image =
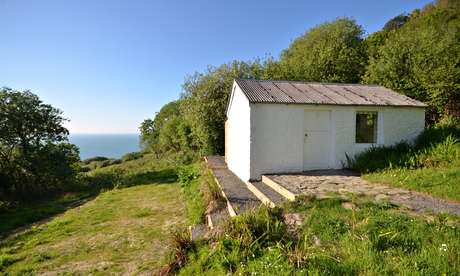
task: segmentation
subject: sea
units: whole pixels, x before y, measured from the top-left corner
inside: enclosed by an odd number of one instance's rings
[[[71,134],[68,136],[69,142],[76,145],[80,150],[80,159],[83,160],[91,157],[100,156],[110,158],[119,158],[128,153],[140,151],[139,140],[140,134],[127,133],[123,134]]]

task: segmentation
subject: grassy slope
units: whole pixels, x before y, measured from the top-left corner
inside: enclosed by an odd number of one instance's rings
[[[28,231],[14,238],[2,241],[0,245],[0,274],[20,275],[25,273],[42,274],[75,273],[81,275],[105,275],[109,273],[124,274],[138,274],[144,272],[149,273],[166,262],[171,230],[185,227],[188,215],[186,201],[181,193],[181,188],[178,182],[171,182],[171,179],[176,179],[175,170],[164,170],[157,174],[149,159],[133,161],[118,168],[135,176],[134,180],[143,184],[128,188],[106,191],[84,205],[70,210],[49,222],[40,226],[34,226]]]
[[[262,230],[269,226],[277,230],[277,235],[284,230],[283,222],[260,222],[259,235],[243,218],[222,232],[235,231],[234,237],[228,235],[211,242],[210,246],[201,243],[197,252],[189,254],[191,262],[180,271],[182,275],[206,275],[234,273],[265,275],[295,275],[332,273],[345,275],[406,274],[432,275],[439,273],[453,274],[460,269],[460,244],[457,229],[460,225],[457,216],[436,215],[433,221],[427,221],[422,217],[416,217],[386,202],[372,204],[369,199],[355,198],[346,200],[338,198],[322,200],[301,199],[297,202],[285,204],[282,211],[304,215],[305,221],[296,231],[302,242],[294,247],[289,238],[263,244],[262,240],[273,236],[272,230]],[[108,190],[81,207],[68,211],[45,225],[36,227],[24,234],[0,244],[0,273],[15,275],[31,272],[37,274],[55,274],[59,273],[104,275],[112,273],[119,274],[148,274],[158,267],[170,261],[166,255],[172,229],[183,229],[187,223],[200,219],[200,212],[195,214],[196,219],[190,220],[190,209],[202,210],[199,188],[200,179],[192,181],[192,189],[181,196],[181,186],[176,182],[178,173],[181,169],[196,170],[197,166],[185,167],[176,167],[172,165],[159,166],[157,160],[148,157],[142,159],[98,170],[91,174],[111,173],[121,177],[115,181],[128,184],[131,188]],[[439,165],[413,170],[398,168],[386,170],[364,176],[372,181],[424,192],[440,197],[459,201],[457,185],[459,174],[457,158],[452,162],[443,162]],[[249,233],[250,246],[243,245],[240,231]],[[437,156],[430,153],[425,160],[445,160],[444,155]],[[444,147],[448,157],[459,144],[455,143],[454,147]],[[353,211],[343,207],[343,202],[356,207]],[[263,211],[254,217],[265,217]]]

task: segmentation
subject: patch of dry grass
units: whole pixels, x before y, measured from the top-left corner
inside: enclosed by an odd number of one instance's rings
[[[79,207],[70,210],[46,224],[35,226],[17,237],[0,244],[0,274],[5,273],[11,275],[32,274],[55,275],[60,274],[95,275],[118,274],[130,275],[149,274],[168,261],[169,243],[172,231],[184,227],[187,220],[187,205],[181,194],[181,189],[179,183],[141,185],[125,189],[108,191],[101,194],[93,200]],[[12,261],[1,263],[3,259]]]

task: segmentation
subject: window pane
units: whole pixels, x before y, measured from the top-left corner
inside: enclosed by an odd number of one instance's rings
[[[356,117],[356,143],[377,143],[377,112],[357,112]]]

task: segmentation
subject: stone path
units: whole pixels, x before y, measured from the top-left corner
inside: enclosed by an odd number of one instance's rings
[[[350,194],[374,196],[374,201],[387,200],[391,203],[397,205],[402,205],[413,210],[416,213],[422,214],[428,211],[436,213],[451,213],[460,215],[460,203],[439,199],[420,193],[392,187],[370,183],[359,177],[359,175],[347,170],[318,170],[296,174],[265,175],[270,179],[296,195],[312,195],[318,198],[326,198],[340,195],[349,198]]]

